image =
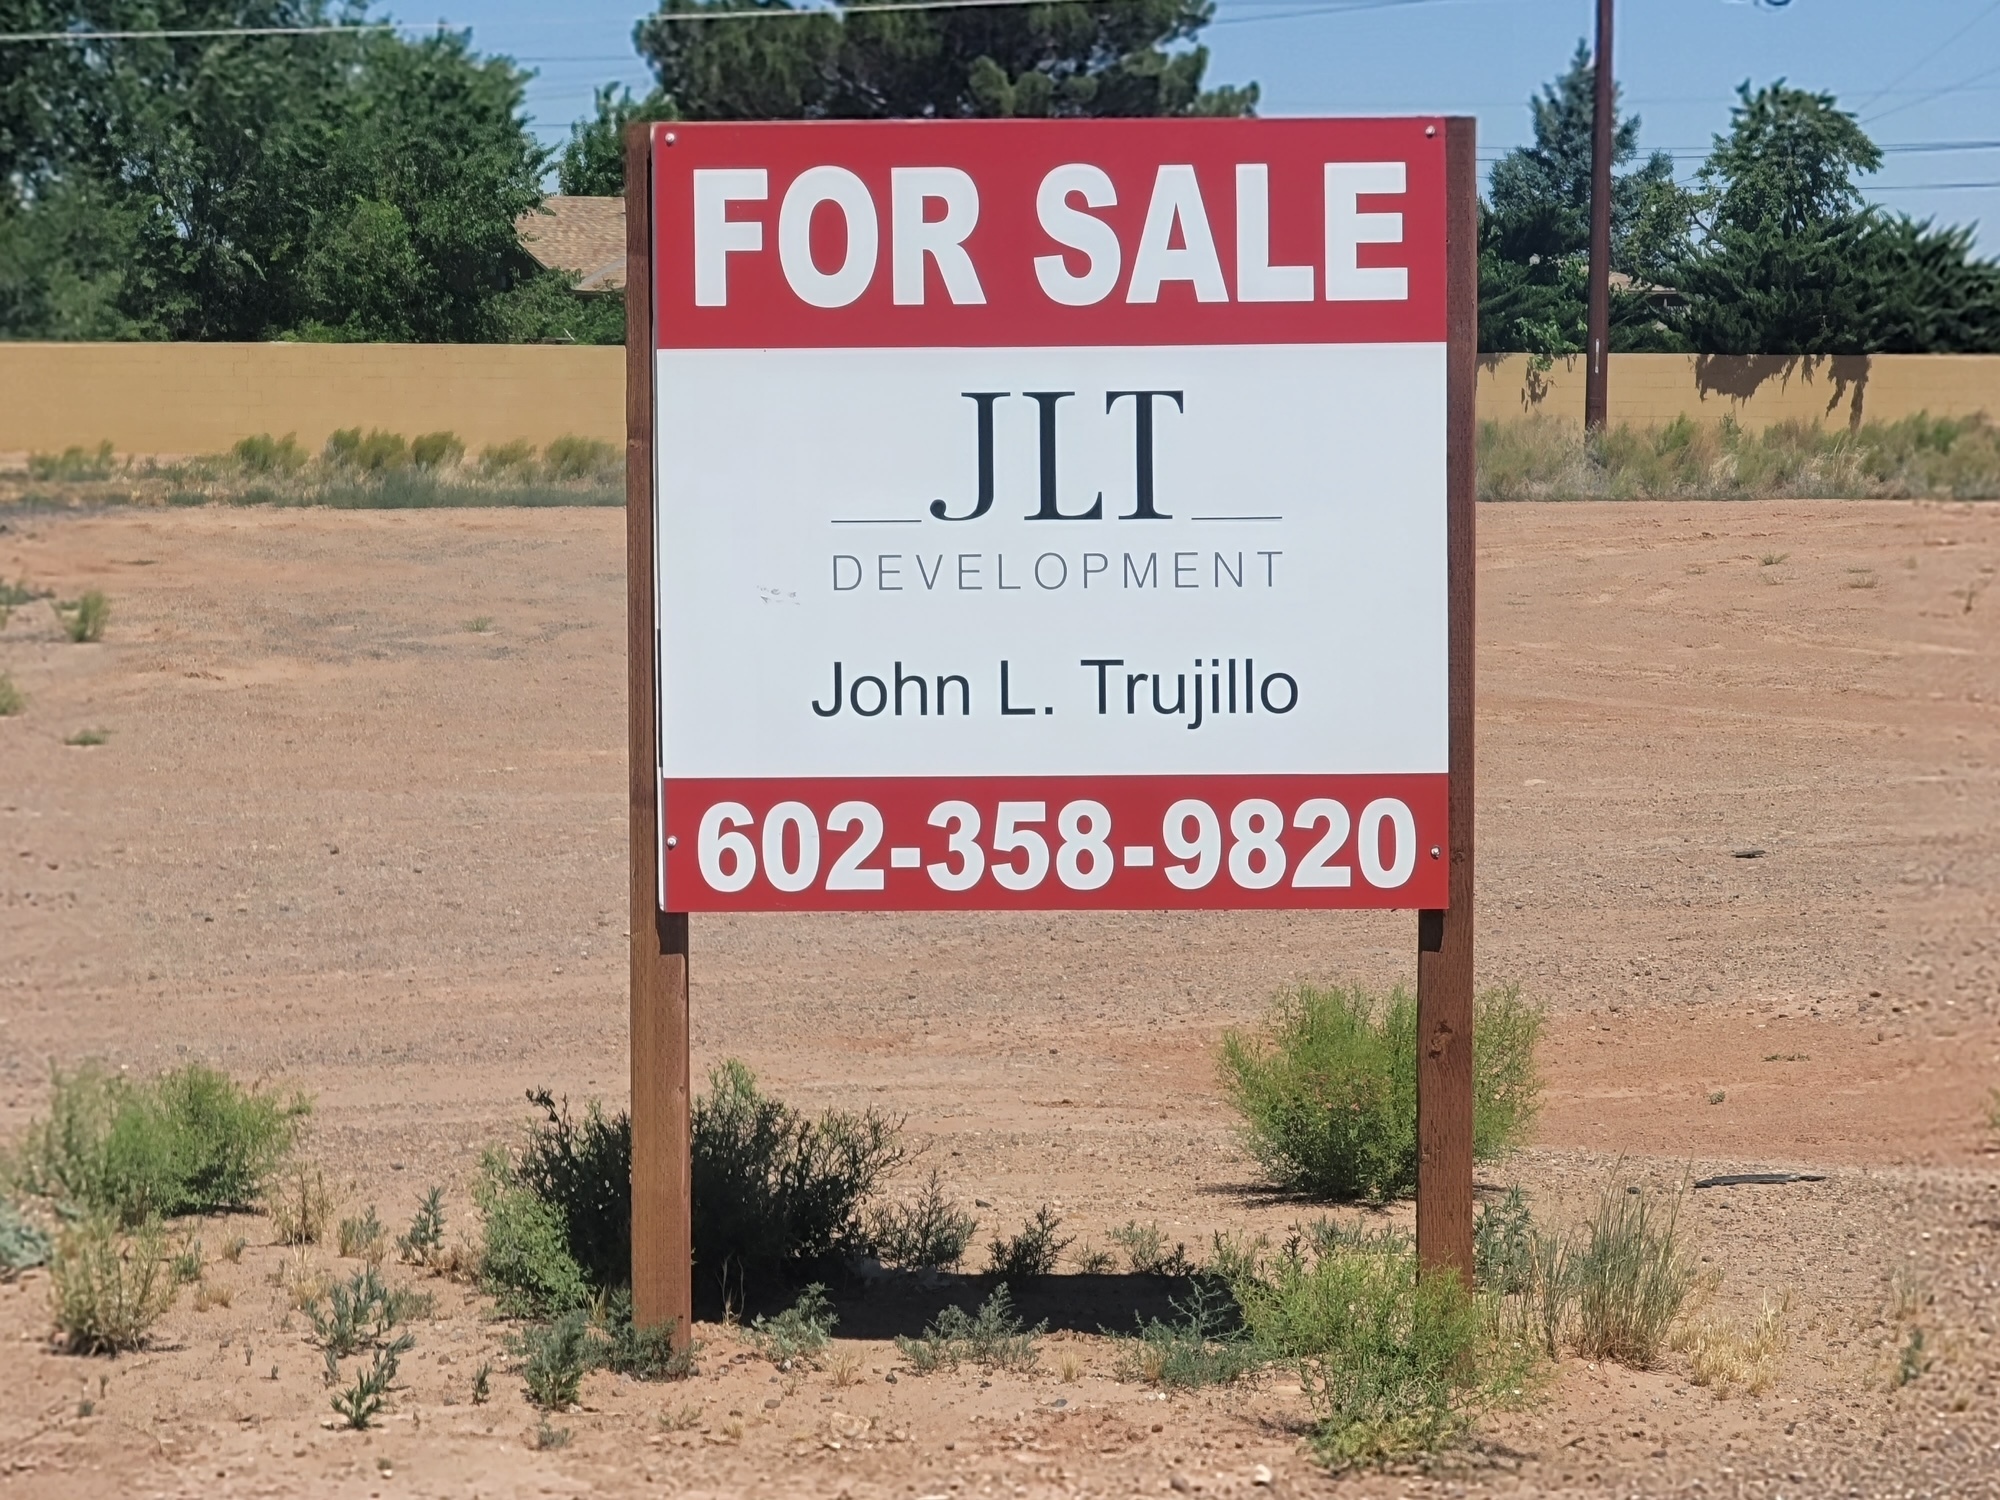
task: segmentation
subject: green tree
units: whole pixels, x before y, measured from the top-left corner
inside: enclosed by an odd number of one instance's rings
[[[1213,15],[1212,0],[1112,0],[922,11],[877,10],[861,0],[830,11],[799,12],[785,0],[667,0],[659,13],[638,23],[634,41],[659,78],[661,101],[689,120],[1245,115],[1255,111],[1257,86],[1203,88],[1209,53],[1194,40]],[[783,20],[674,19],[743,10],[785,12]]]
[[[1566,71],[1529,101],[1535,143],[1510,151],[1494,165],[1481,224],[1481,348],[1494,352],[1523,351],[1550,356],[1579,352],[1585,341],[1595,63],[1588,46],[1580,41]],[[1676,201],[1671,158],[1657,151],[1636,167],[1640,119],[1618,113],[1614,99],[1612,268],[1653,280],[1662,214]],[[1622,291],[1613,298],[1613,349],[1678,347],[1643,294]]]
[[[1688,303],[1680,323],[1694,346],[1704,352],[1803,355],[1887,352],[2000,352],[2000,264],[1973,258],[1970,231],[1934,227],[1865,206],[1856,178],[1880,167],[1881,151],[1832,96],[1789,87],[1781,80],[1759,90],[1742,85],[1728,134],[1718,137],[1700,176],[1698,195],[1673,275]]]
[[[264,340],[276,337],[461,341],[588,336],[593,320],[561,294],[572,280],[540,269],[519,246],[514,219],[539,204],[547,158],[521,117],[525,75],[508,60],[477,57],[465,35],[441,32],[410,41],[386,32],[327,35],[127,38],[71,47],[0,47],[0,142],[9,153],[0,187],[0,336]],[[330,11],[323,0],[0,0],[0,24],[77,30],[196,29],[315,25],[360,20],[358,5]]]
[[[593,117],[574,122],[558,163],[559,192],[568,195],[597,196],[621,196],[624,191],[623,135],[626,127],[634,122],[678,119],[680,115],[669,100],[657,90],[640,99],[634,99],[629,90],[614,84],[602,86],[596,91]]]

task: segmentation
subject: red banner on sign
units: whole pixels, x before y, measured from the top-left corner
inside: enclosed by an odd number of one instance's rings
[[[1444,135],[1439,119],[1378,120],[1169,120],[658,125],[654,127],[655,317],[658,348],[809,348],[1442,342],[1445,336]]]
[[[834,778],[668,780],[663,788],[667,908],[688,911],[892,909],[901,910],[1204,908],[1440,908],[1446,905],[1446,776],[1441,775]]]

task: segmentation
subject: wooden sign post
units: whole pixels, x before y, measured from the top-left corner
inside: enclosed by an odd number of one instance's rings
[[[689,912],[874,910],[1401,909],[1419,912],[1419,1253],[1425,1268],[1471,1276],[1474,495],[1477,198],[1472,121],[1397,119],[635,125],[626,137],[633,1281],[635,1318],[687,1338],[692,1312],[688,1014]]]

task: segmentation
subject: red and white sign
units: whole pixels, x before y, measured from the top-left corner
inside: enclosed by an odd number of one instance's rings
[[[1442,120],[661,124],[652,133],[663,910],[1263,907],[1445,907],[1447,727],[1445,162]]]

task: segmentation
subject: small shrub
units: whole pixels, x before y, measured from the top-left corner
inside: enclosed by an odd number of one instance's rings
[[[1053,1274],[1061,1253],[1073,1240],[1056,1236],[1062,1220],[1045,1203],[1024,1224],[1020,1233],[1007,1239],[996,1238],[989,1243],[990,1272],[1009,1280]]]
[[[481,1286],[509,1316],[548,1319],[588,1306],[592,1295],[585,1274],[569,1252],[564,1221],[557,1209],[517,1182],[511,1165],[498,1152],[490,1152],[473,1193],[483,1214]]]
[[[974,1316],[957,1306],[947,1307],[929,1324],[921,1338],[896,1337],[897,1348],[916,1373],[927,1374],[956,1367],[962,1363],[976,1363],[988,1370],[1031,1371],[1039,1357],[1034,1343],[1046,1330],[1046,1322],[1025,1328],[1014,1310],[1009,1288],[1002,1282]]]
[[[490,1398],[490,1383],[492,1371],[491,1361],[483,1361],[474,1371],[470,1394],[471,1402],[476,1405],[484,1405]]]
[[[1124,1340],[1119,1366],[1120,1376],[1168,1388],[1194,1388],[1232,1383],[1262,1365],[1263,1358],[1243,1327],[1234,1299],[1219,1281],[1203,1278],[1193,1281],[1187,1300],[1169,1302],[1180,1318],[1175,1322],[1142,1321],[1137,1334]]]
[[[1165,1235],[1157,1221],[1144,1226],[1129,1220],[1126,1225],[1110,1231],[1108,1238],[1125,1252],[1131,1274],[1183,1278],[1192,1274],[1195,1268],[1187,1256],[1185,1243],[1177,1243],[1169,1253]]]
[[[1611,1360],[1639,1369],[1652,1368],[1697,1278],[1697,1265],[1686,1249],[1678,1224],[1684,1188],[1665,1199],[1615,1181],[1604,1187],[1579,1245],[1556,1244],[1546,1254],[1551,1269],[1543,1275],[1543,1300],[1558,1310],[1548,1317],[1559,1332],[1567,1305],[1575,1350],[1585,1358]]]
[[[245,472],[256,474],[293,474],[307,463],[307,455],[298,443],[295,433],[288,433],[281,439],[274,439],[268,432],[242,438],[232,448],[232,455]]]
[[[549,1325],[528,1330],[518,1343],[523,1359],[523,1374],[529,1399],[545,1411],[560,1410],[576,1402],[583,1377],[597,1361],[586,1313],[579,1309],[564,1314]]]
[[[17,687],[9,675],[0,672],[0,717],[8,717],[17,715],[25,709],[27,700],[25,696]]]
[[[385,1236],[374,1207],[371,1203],[362,1215],[344,1218],[339,1225],[338,1238],[339,1255],[343,1258],[362,1258],[378,1264],[383,1257]]]
[[[1516,1185],[1498,1203],[1481,1203],[1474,1222],[1474,1259],[1476,1284],[1506,1297],[1527,1294],[1534,1280],[1534,1225],[1524,1192]]]
[[[1251,1336],[1265,1355],[1294,1367],[1317,1420],[1312,1442],[1324,1461],[1338,1470],[1437,1448],[1463,1431],[1481,1408],[1498,1400],[1518,1376],[1514,1364],[1492,1337],[1487,1309],[1452,1275],[1419,1276],[1413,1247],[1400,1235],[1358,1233],[1323,1224],[1313,1230],[1310,1246],[1297,1240],[1268,1267],[1240,1276],[1233,1289]]]
[[[593,1287],[604,1289],[630,1283],[631,1140],[629,1116],[606,1117],[595,1100],[588,1102],[581,1120],[572,1118],[566,1100],[559,1106],[547,1089],[530,1090],[527,1097],[544,1115],[533,1127],[513,1173],[514,1181],[554,1211],[561,1223],[567,1252]]]
[[[63,743],[70,747],[98,747],[108,742],[109,734],[106,730],[86,728],[75,732],[65,737]]]
[[[144,1082],[134,1082],[91,1065],[53,1074],[50,1116],[31,1124],[6,1173],[22,1189],[85,1213],[110,1213],[128,1227],[152,1218],[241,1209],[253,1206],[292,1149],[309,1107],[302,1097],[285,1098],[236,1085],[225,1073],[196,1063]]]
[[[364,436],[358,427],[334,431],[329,438],[325,450],[325,458],[330,464],[373,474],[389,472],[405,467],[410,459],[409,443],[399,434],[373,429]]]
[[[279,1243],[288,1246],[318,1245],[324,1239],[336,1207],[334,1196],[325,1179],[322,1169],[299,1163],[273,1186],[269,1194],[268,1213]]]
[[[221,1258],[230,1263],[240,1263],[241,1257],[248,1244],[247,1238],[241,1235],[231,1236],[225,1243],[221,1251]]]
[[[352,1386],[332,1398],[332,1408],[351,1430],[366,1430],[382,1409],[397,1374],[401,1355],[413,1347],[414,1339],[405,1335],[377,1349],[370,1368],[359,1375]]]
[[[555,1451],[566,1447],[571,1441],[573,1434],[570,1428],[552,1426],[545,1414],[538,1422],[534,1437],[534,1445],[537,1451]]]
[[[25,1217],[14,1203],[0,1196],[0,1282],[13,1281],[24,1271],[47,1263],[52,1247],[49,1236],[40,1226]]]
[[[790,1308],[771,1318],[760,1316],[750,1325],[749,1336],[758,1353],[775,1364],[786,1367],[799,1360],[815,1361],[827,1348],[832,1330],[838,1321],[822,1285],[814,1283],[804,1289]]]
[[[29,458],[30,477],[38,481],[75,482],[102,480],[109,477],[113,468],[113,447],[109,439],[99,443],[95,449],[87,449],[81,446],[70,446],[58,454],[34,453]]]
[[[374,1266],[366,1266],[345,1283],[337,1283],[305,1309],[316,1340],[331,1359],[346,1358],[359,1349],[384,1345],[396,1328],[431,1311],[430,1298],[388,1285]]]
[[[610,476],[615,470],[619,456],[618,448],[604,440],[565,435],[548,443],[543,455],[545,471],[550,479],[557,482]]]
[[[445,1222],[443,1206],[444,1189],[434,1184],[427,1192],[413,1218],[409,1230],[396,1241],[399,1253],[406,1261],[429,1266],[439,1259],[443,1251]]]
[[[100,642],[111,612],[108,598],[99,590],[91,589],[75,600],[58,602],[54,606],[68,639],[77,644]]]
[[[607,1297],[603,1319],[607,1342],[600,1358],[611,1371],[649,1382],[686,1379],[695,1373],[698,1348],[692,1341],[683,1347],[675,1348],[675,1324],[643,1329],[635,1325],[630,1291],[622,1289]]]
[[[939,1171],[933,1167],[919,1196],[909,1203],[892,1205],[875,1216],[872,1230],[878,1256],[885,1265],[907,1269],[948,1270],[956,1267],[963,1259],[977,1229],[977,1219],[944,1197]]]
[[[1932,1359],[1926,1349],[1926,1336],[1922,1327],[1913,1325],[1908,1330],[1906,1341],[1899,1355],[1897,1365],[1892,1378],[1892,1386],[1899,1389],[1914,1382],[1928,1370]]]
[[[732,1274],[741,1280],[786,1275],[833,1264],[873,1249],[864,1210],[877,1185],[905,1159],[900,1124],[871,1110],[858,1114],[830,1110],[815,1119],[761,1092],[750,1069],[732,1058],[711,1071],[708,1091],[693,1101],[691,1142],[694,1260],[720,1277]]]
[[[1098,1276],[1110,1274],[1115,1270],[1116,1260],[1107,1250],[1086,1243],[1072,1256],[1072,1265],[1078,1274],[1088,1276]]]
[[[532,467],[537,449],[533,445],[521,439],[507,443],[487,446],[481,451],[480,468],[488,477],[496,477]]]
[[[115,1219],[95,1215],[64,1231],[57,1239],[49,1261],[54,1319],[70,1353],[111,1354],[140,1347],[154,1323],[170,1308],[178,1290],[158,1224],[148,1223],[128,1239],[120,1236]]]
[[[450,430],[418,435],[410,444],[410,459],[417,467],[431,469],[458,462],[465,453],[464,443]]]
[[[1220,1062],[1225,1089],[1244,1122],[1246,1145],[1278,1186],[1316,1198],[1384,1201],[1411,1192],[1416,1182],[1416,1002],[1400,988],[1381,1001],[1358,988],[1301,986],[1281,996],[1262,1035],[1226,1032]],[[1479,995],[1474,1024],[1474,1155],[1488,1161],[1519,1144],[1534,1116],[1540,1087],[1533,1060],[1543,1013],[1522,999],[1517,987],[1500,987]]]
[[[182,1244],[181,1248],[170,1255],[169,1264],[172,1276],[177,1286],[198,1283],[203,1277],[203,1248],[199,1239],[189,1239]]]

